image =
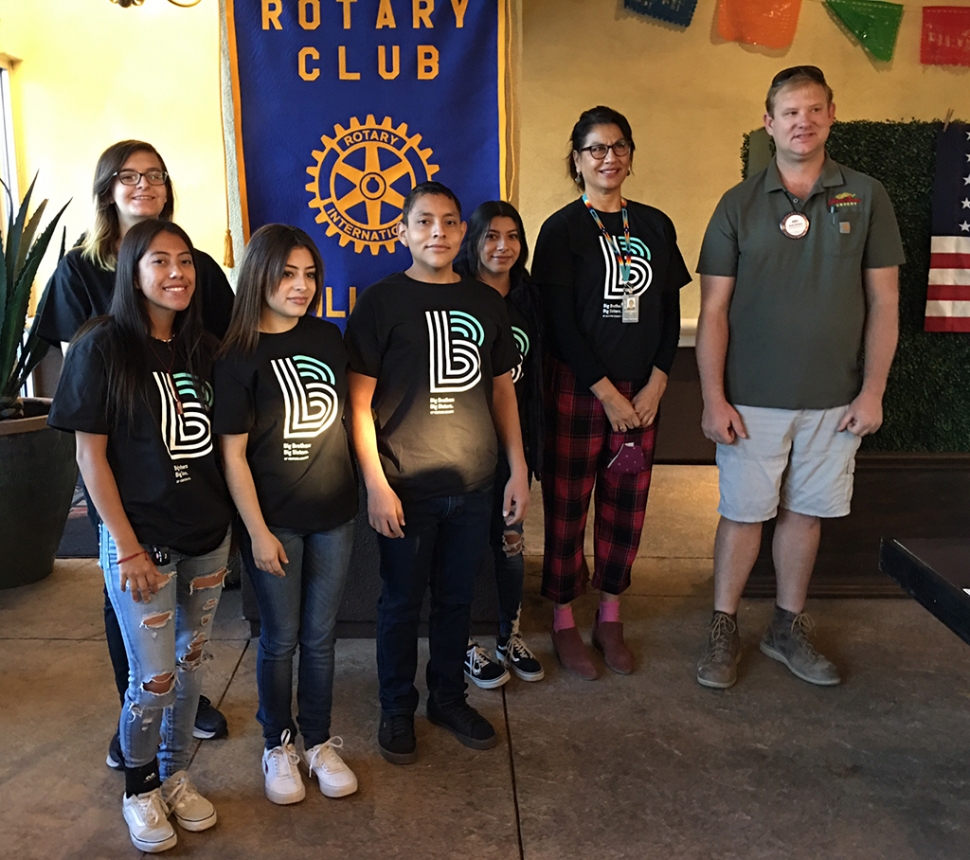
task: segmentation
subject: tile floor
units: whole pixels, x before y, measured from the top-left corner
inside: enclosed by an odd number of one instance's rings
[[[192,768],[194,778],[218,807],[219,825],[205,834],[181,833],[168,858],[467,858],[471,860],[568,860],[587,857],[692,860],[851,858],[965,858],[970,856],[970,670],[966,646],[909,600],[816,602],[811,608],[819,621],[819,641],[844,670],[844,686],[824,690],[799,682],[757,651],[757,639],[771,609],[770,601],[747,601],[740,614],[744,654],[738,686],[722,693],[699,688],[692,676],[709,611],[716,477],[710,468],[661,466],[656,472],[647,525],[624,615],[628,638],[640,658],[636,674],[582,682],[557,668],[546,631],[549,611],[538,595],[539,557],[528,556],[524,630],[548,669],[545,681],[530,685],[514,680],[499,691],[471,690],[470,699],[496,726],[503,742],[487,753],[470,751],[418,715],[419,762],[403,768],[386,764],[377,752],[375,738],[378,715],[373,640],[339,641],[334,724],[361,785],[356,796],[328,801],[308,782],[308,799],[293,807],[275,807],[262,796],[254,677],[255,647],[240,616],[239,591],[224,595],[204,688],[230,719],[230,738],[200,743]],[[40,584],[0,593],[0,860],[135,858],[120,812],[123,778],[103,765],[117,706],[103,636],[99,572],[94,561],[65,560]],[[576,616],[587,629],[596,604],[582,600]],[[530,554],[541,548],[541,528],[529,528]]]

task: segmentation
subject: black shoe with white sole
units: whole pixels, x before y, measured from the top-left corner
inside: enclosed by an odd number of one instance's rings
[[[193,737],[200,739],[218,739],[228,736],[228,728],[226,719],[223,714],[211,705],[211,701],[205,695],[200,695],[193,731]]]
[[[476,642],[469,642],[466,653],[465,668],[465,676],[477,686],[483,689],[492,689],[502,686],[510,680],[510,675],[504,665],[491,659],[487,651]]]
[[[505,641],[497,639],[496,655],[501,663],[512,670],[520,679],[530,682],[538,681],[544,678],[544,671],[539,661],[526,645],[519,633],[514,633]]]
[[[109,749],[106,758],[106,763],[108,767],[114,770],[123,772],[125,769],[125,764],[120,742],[119,734],[117,730],[109,743]]]

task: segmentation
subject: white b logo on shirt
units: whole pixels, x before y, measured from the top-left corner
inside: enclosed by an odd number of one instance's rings
[[[426,311],[430,345],[429,355],[430,373],[430,389],[432,393],[460,393],[473,388],[481,379],[481,361],[479,348],[484,342],[484,329],[474,316],[460,311]]]
[[[516,383],[522,378],[524,362],[530,350],[530,341],[525,331],[513,325],[512,331],[519,355],[519,362],[512,371],[512,382]]]
[[[161,434],[172,460],[191,459],[205,456],[212,451],[211,426],[210,419],[203,405],[203,397],[208,400],[208,391],[200,392],[197,382],[190,374],[182,372],[170,375],[157,371],[152,373],[161,397]]]
[[[285,439],[313,438],[319,435],[332,425],[338,415],[338,399],[334,374],[327,364],[306,355],[296,355],[291,358],[274,359],[271,364],[282,391],[285,409],[285,422],[283,430]]]
[[[652,282],[653,272],[650,262],[651,256],[649,248],[638,238],[631,238],[632,256],[630,278],[630,284],[627,288],[620,286],[620,272],[615,253],[602,235],[599,240],[606,269],[604,284],[604,299],[619,301],[625,296],[638,296],[646,292]],[[625,240],[620,238],[620,248],[625,250]]]

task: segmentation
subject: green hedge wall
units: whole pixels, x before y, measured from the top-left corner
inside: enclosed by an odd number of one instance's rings
[[[855,121],[835,123],[831,131],[827,150],[833,159],[881,180],[891,198],[902,235],[907,262],[900,270],[900,339],[884,402],[885,420],[879,432],[863,440],[862,450],[900,452],[970,452],[970,334],[923,332],[923,318],[927,285],[936,135],[944,124],[940,121],[885,122]],[[764,165],[763,128],[746,136],[742,146],[742,175]]]

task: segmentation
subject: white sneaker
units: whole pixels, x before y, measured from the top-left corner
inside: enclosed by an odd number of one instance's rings
[[[217,820],[217,814],[211,802],[199,794],[187,773],[183,769],[168,777],[161,786],[162,796],[169,813],[174,815],[179,825],[184,829],[196,832],[205,830],[215,825]]]
[[[358,788],[356,776],[338,754],[337,749],[343,749],[342,737],[331,737],[327,742],[317,745],[304,752],[304,759],[311,776],[316,776],[322,793],[327,797],[336,798],[347,796],[356,792]]]
[[[297,803],[305,798],[305,788],[298,768],[299,758],[291,739],[289,730],[285,730],[281,737],[281,745],[263,752],[262,763],[264,778],[264,789],[266,796],[271,802],[282,805]]]
[[[168,820],[168,813],[159,787],[151,791],[129,797],[123,795],[123,815],[128,826],[131,840],[135,847],[144,852],[155,853],[174,847],[177,842],[177,835]]]

